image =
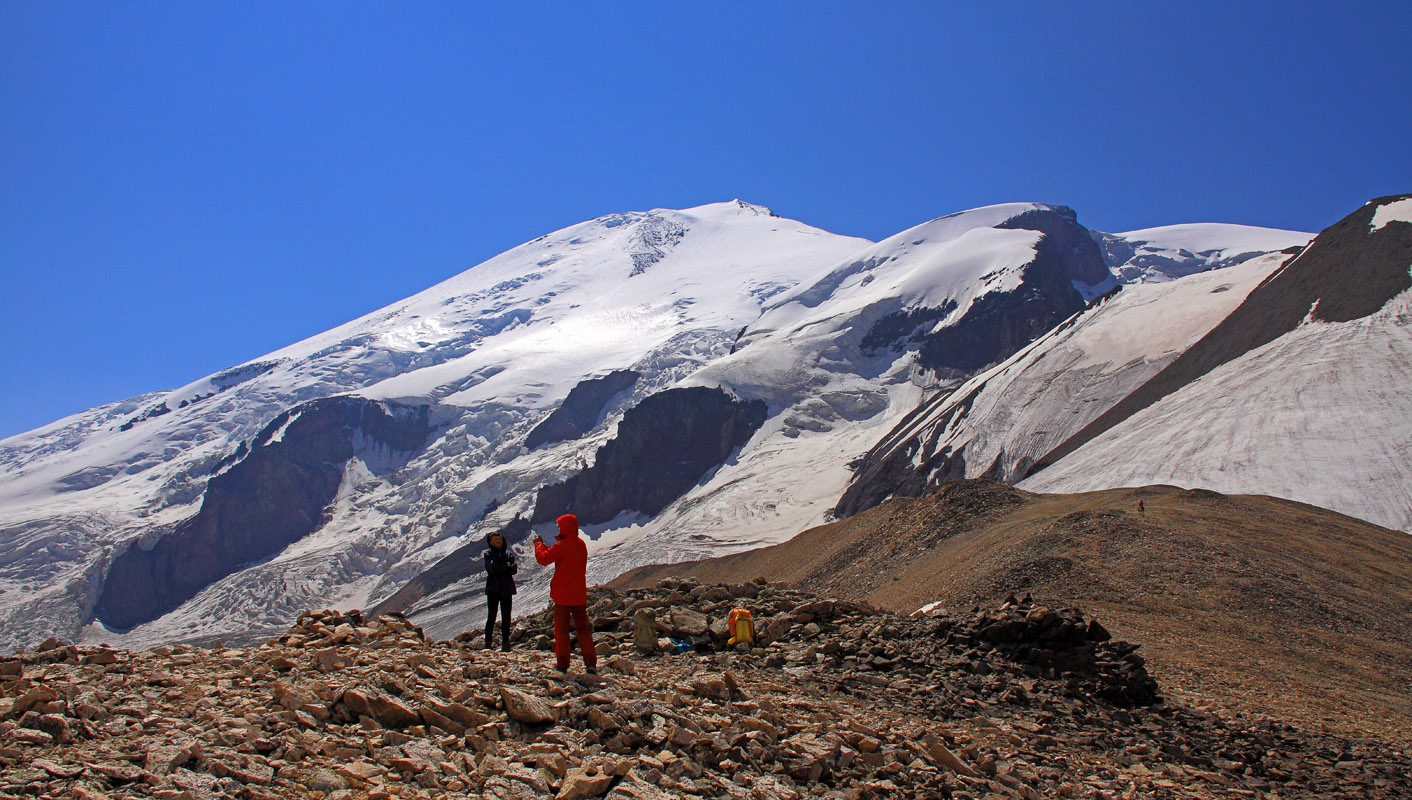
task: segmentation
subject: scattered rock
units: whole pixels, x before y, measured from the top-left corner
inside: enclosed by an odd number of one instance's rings
[[[979,777],[979,774],[950,750],[938,739],[933,734],[927,733],[925,739],[926,753],[931,757],[932,761],[958,774],[974,778]]]
[[[659,623],[664,630],[677,636],[694,637],[706,634],[709,628],[708,618],[702,613],[690,609],[679,607],[674,607],[670,611],[665,621]]]
[[[138,653],[60,644],[0,662],[0,797],[271,799],[319,794],[326,800],[427,800],[448,797],[662,800],[688,796],[715,800],[1095,797],[1412,797],[1405,745],[1335,736],[1263,718],[1253,719],[1164,703],[1134,644],[1119,641],[1076,609],[1048,608],[1027,598],[959,615],[937,610],[904,618],[759,582],[721,587],[669,579],[653,589],[589,593],[603,674],[554,676],[552,654],[527,648],[505,653],[427,639],[403,617],[363,618],[359,612],[307,612],[289,631],[259,647],[203,649],[180,645]],[[729,648],[711,627],[737,606],[750,609],[764,635],[756,647]],[[550,640],[552,619],[543,612],[520,619],[524,641]],[[657,623],[691,650],[659,650]]]

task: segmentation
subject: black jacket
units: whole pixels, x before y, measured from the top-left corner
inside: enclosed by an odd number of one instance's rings
[[[516,594],[516,589],[513,577],[517,572],[518,568],[514,554],[506,547],[497,549],[491,545],[484,554],[485,568],[487,575],[485,590],[487,594]]]

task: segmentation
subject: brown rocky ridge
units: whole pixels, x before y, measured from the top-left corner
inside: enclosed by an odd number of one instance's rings
[[[975,612],[902,616],[758,581],[717,585],[670,579],[636,590],[593,589],[589,598],[602,674],[555,673],[547,612],[520,619],[512,652],[478,649],[479,632],[432,642],[404,618],[329,611],[305,613],[285,635],[249,648],[172,646],[137,653],[51,642],[0,663],[0,798],[94,798],[379,800],[453,797],[654,800],[661,798],[1040,798],[1393,797],[1412,791],[1406,754],[1380,741],[1305,731],[1288,724],[1165,703],[1134,644],[1113,640],[1104,625],[1072,608],[1048,608],[1023,597]],[[727,646],[726,617],[736,606],[751,609],[759,636],[756,646]]]
[[[1412,734],[1412,536],[1309,505],[1273,498],[1154,486],[1074,494],[1035,494],[986,480],[949,483],[915,499],[895,499],[852,517],[807,531],[782,544],[705,561],[643,568],[615,579],[613,586],[651,585],[664,575],[689,576],[706,583],[755,574],[813,592],[907,614],[932,601],[956,610],[995,604],[1008,595],[1030,592],[1052,604],[1080,607],[1102,618],[1116,636],[1143,643],[1149,669],[1169,697],[1187,704],[1246,714],[1270,714],[1315,731],[1330,730],[1393,741],[1406,748]]]

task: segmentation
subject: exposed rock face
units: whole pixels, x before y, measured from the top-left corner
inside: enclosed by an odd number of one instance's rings
[[[647,398],[625,413],[614,438],[596,451],[594,465],[560,483],[544,487],[538,492],[532,523],[549,521],[565,513],[575,513],[584,524],[605,522],[630,509],[653,516],[726,459],[734,449],[744,444],[764,422],[767,407],[762,400],[742,401],[716,388],[694,387],[666,390]]]
[[[559,407],[529,433],[524,446],[530,449],[560,441],[579,439],[588,431],[597,425],[609,401],[616,395],[632,387],[642,375],[632,370],[617,370],[604,377],[584,380],[573,388]]]
[[[317,529],[341,482],[346,462],[363,449],[378,448],[406,455],[422,446],[430,432],[427,406],[405,407],[353,397],[333,397],[318,400],[277,416],[247,447],[243,443],[230,467],[209,480],[199,513],[146,549],[136,543],[111,563],[94,614],[100,621],[117,628],[127,628],[159,617],[246,563],[266,558]]]
[[[1229,362],[1294,330],[1306,320],[1344,322],[1374,314],[1393,298],[1412,287],[1409,264],[1412,260],[1412,224],[1395,221],[1373,230],[1372,223],[1378,208],[1412,195],[1376,199],[1324,231],[1249,294],[1241,306],[1161,372],[1035,463],[1024,477],[1035,474],[1140,411]]]
[[[890,347],[895,348],[900,345],[917,344],[925,340],[929,329],[938,322],[954,311],[957,306],[956,302],[950,300],[937,307],[923,307],[908,309],[890,314],[880,319],[871,326],[860,342],[860,346],[866,351],[875,351]]]

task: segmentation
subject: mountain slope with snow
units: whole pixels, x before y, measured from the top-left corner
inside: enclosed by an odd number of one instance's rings
[[[0,603],[7,618],[29,622],[4,626],[13,646],[28,628],[74,635],[99,603],[106,575],[127,550],[144,551],[190,527],[203,507],[209,481],[234,469],[262,444],[275,445],[304,418],[316,428],[331,425],[315,401],[336,395],[361,397],[390,413],[427,413],[428,437],[405,450],[390,449],[363,428],[345,426],[334,449],[347,451],[347,461],[334,461],[338,484],[316,487],[331,499],[311,509],[282,509],[310,518],[295,543],[222,568],[231,574],[199,590],[186,611],[150,630],[153,639],[279,623],[308,605],[359,603],[417,572],[439,543],[464,533],[502,491],[495,481],[481,482],[481,469],[517,458],[523,432],[583,378],[633,364],[652,367],[618,410],[729,350],[736,332],[759,316],[760,305],[867,243],[773,216],[768,210],[735,201],[692,209],[613,215],[541,237],[399,303],[258,360],[178,389],[87,412],[0,443]],[[531,483],[539,473],[552,474],[588,444],[572,443],[521,468]],[[133,574],[183,566],[170,560]],[[299,481],[299,468],[280,470]]]
[[[1069,491],[1160,483],[1290,498],[1361,518],[1391,528],[1412,532],[1412,398],[1412,293],[1405,293],[1369,317],[1343,323],[1311,323],[1216,370],[1125,421],[1019,485],[1035,491]],[[1300,366],[1292,380],[1291,364]]]
[[[934,394],[867,454],[838,506],[839,515],[848,516],[894,495],[916,496],[925,488],[950,480],[983,476],[1012,483],[1024,477],[1031,465],[1168,365],[1237,307],[1286,257],[1277,252],[1237,266],[1168,282],[1129,285],[1102,303],[1068,321],[1004,363],[974,377],[954,391]]]
[[[1320,234],[1297,258],[1290,259],[1253,290],[1245,302],[1172,364],[1040,459],[1024,486],[1065,491],[1084,485],[1127,485],[1162,482],[1273,494],[1323,506],[1391,527],[1412,531],[1412,394],[1407,391],[1412,364],[1412,207],[1405,196],[1376,199]]]
[[[1012,357],[1118,285],[1108,266],[1113,237],[1088,231],[1069,208],[1033,204],[994,206],[942,217],[877,243],[831,234],[739,201],[692,208],[610,215],[538,238],[382,310],[187,386],[90,410],[0,444],[0,650],[57,635],[137,646],[177,640],[250,638],[309,607],[397,605],[438,636],[462,631],[481,605],[478,542],[497,529],[522,549],[531,529],[563,511],[583,512],[591,545],[590,576],[603,580],[639,563],[693,558],[777,542],[829,517],[853,474],[849,467],[920,403]],[[1248,278],[1191,277],[1234,286],[1199,312],[1162,298],[1199,290],[1133,286],[1103,307],[1115,321],[1089,345],[1158,366],[1179,343],[1151,354],[1123,330],[1146,319],[1140,310],[1119,311],[1143,298],[1176,326],[1201,327],[1242,292]],[[1205,253],[1235,249],[1233,232],[1192,230],[1171,257],[1181,270],[1215,264]],[[546,599],[547,573],[529,562],[521,571],[521,609]],[[1284,242],[1288,233],[1245,231],[1241,235]]]
[[[593,537],[590,578],[605,580],[634,565],[696,558],[778,542],[826,519],[849,477],[848,464],[911,408],[937,379],[919,363],[930,338],[1016,319],[1035,322],[1037,336],[1046,326],[1041,313],[1060,319],[1086,303],[1084,290],[1112,282],[1090,237],[1067,209],[1031,204],[1008,204],[948,215],[862,249],[815,280],[785,294],[739,335],[732,352],[684,378],[679,386],[723,390],[745,402],[763,402],[769,411],[761,427],[733,456],[660,512],[644,516],[625,509],[620,517],[586,527]],[[465,625],[465,605],[480,602],[472,586],[451,585],[405,606],[430,631],[439,632]],[[559,498],[539,493],[533,519],[546,521],[562,511],[583,512],[585,507],[545,504]],[[1063,248],[1060,258],[1053,257],[1053,241],[1069,242],[1077,237],[1088,243],[1088,248]],[[605,487],[633,481],[632,473],[592,480]],[[590,518],[596,521],[608,516],[594,503]],[[525,599],[533,603],[541,596],[533,588]],[[642,437],[619,427],[619,437]],[[949,370],[948,380],[956,383],[959,370]],[[979,318],[970,311],[988,308]]]
[[[894,495],[912,496],[947,480],[983,476],[1049,492],[1169,483],[1228,492],[1266,493],[1323,506],[1387,526],[1412,531],[1412,500],[1405,477],[1412,474],[1412,396],[1406,390],[1412,370],[1412,343],[1406,334],[1412,285],[1412,232],[1399,198],[1381,198],[1327,229],[1305,247],[1258,256],[1235,266],[1166,282],[1129,284],[1108,300],[1071,319],[1008,361],[953,391],[933,396],[882,439],[859,464],[837,510],[842,516],[858,512]],[[1281,231],[1243,237],[1282,244]]]

